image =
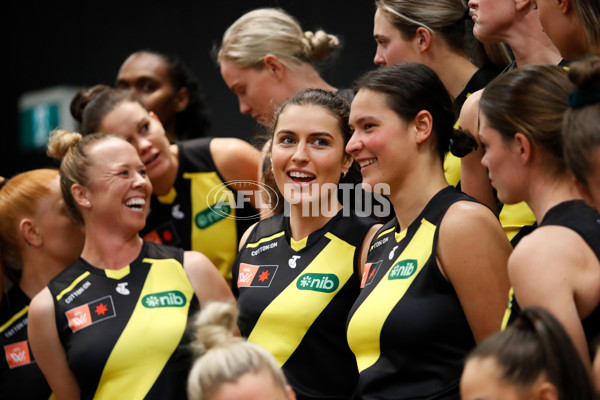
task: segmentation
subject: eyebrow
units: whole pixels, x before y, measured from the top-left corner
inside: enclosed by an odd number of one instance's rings
[[[312,137],[321,136],[325,136],[329,137],[333,139],[333,135],[327,132],[312,132],[307,136]],[[288,134],[297,135],[297,133],[295,131],[283,129],[276,132],[276,135],[283,134]]]

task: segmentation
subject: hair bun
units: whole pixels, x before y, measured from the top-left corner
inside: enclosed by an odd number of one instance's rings
[[[196,339],[192,346],[201,355],[213,348],[223,346],[241,341],[243,339],[233,336],[233,330],[236,325],[237,319],[237,308],[232,304],[224,302],[212,302],[205,307],[199,314],[195,321],[194,325],[196,330]]]
[[[322,30],[318,30],[317,32],[308,31],[304,31],[302,41],[305,55],[308,60],[318,60],[326,58],[334,50],[339,46],[340,42],[336,35],[328,34]]]
[[[87,105],[95,98],[101,93],[110,88],[109,86],[105,85],[96,85],[90,88],[83,88],[77,92],[71,102],[70,107],[70,111],[72,115],[75,120],[81,123],[83,118],[83,113]]]
[[[568,77],[578,90],[583,91],[587,91],[600,89],[600,57],[595,56],[591,56],[570,64],[569,68]]]
[[[58,159],[63,159],[70,149],[76,146],[82,141],[83,137],[80,133],[67,131],[62,129],[55,129],[51,134],[47,147],[47,154],[51,157]]]

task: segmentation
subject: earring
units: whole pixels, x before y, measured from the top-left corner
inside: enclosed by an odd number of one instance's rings
[[[85,203],[86,206],[90,206],[91,204],[89,200],[86,200]]]

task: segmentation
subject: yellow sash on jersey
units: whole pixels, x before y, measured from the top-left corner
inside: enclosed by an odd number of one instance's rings
[[[329,233],[324,234],[330,241],[327,245],[312,261],[298,277],[286,288],[265,308],[248,338],[248,341],[262,346],[274,356],[279,366],[283,366],[301,342],[310,327],[338,292],[346,283],[354,272],[354,259],[355,247]],[[339,287],[331,293],[305,290],[300,295],[296,285],[299,278],[309,273],[320,273],[335,274],[339,280]],[[286,264],[279,267],[287,267]]]
[[[504,314],[501,326],[501,330],[505,330],[511,317],[513,310],[512,308],[514,299],[514,289],[511,287],[509,291],[508,298],[508,302],[507,307]]]
[[[448,152],[445,157],[443,166],[444,168],[444,174],[447,181],[449,185],[456,187],[460,181],[461,173],[460,175],[461,159],[453,155],[452,153]]]
[[[232,276],[231,268],[237,253],[238,242],[235,204],[231,204],[236,200],[232,192],[223,183],[216,172],[200,172],[196,173],[184,173],[183,178],[190,179],[191,189],[192,219],[191,224],[191,244],[192,250],[203,252],[215,265],[228,282],[231,282]],[[226,201],[231,207],[229,216],[224,217],[218,213],[212,212],[209,206],[213,206],[220,201]],[[212,224],[202,228],[196,221],[200,217]]]
[[[396,259],[392,265],[404,260],[417,260],[417,270],[409,277],[405,279],[389,279],[391,268],[372,291],[355,312],[349,323],[347,331],[348,343],[356,358],[359,371],[363,371],[373,365],[380,358],[380,337],[383,326],[392,310],[402,298],[425,265],[431,255],[436,227],[427,220],[422,219],[421,224],[411,241],[404,250]]]
[[[185,330],[188,318],[188,311],[194,292],[185,272],[180,263],[173,259],[145,259],[142,261],[152,264],[135,308],[126,326],[110,354],[101,376],[94,399],[126,399],[130,400],[143,399],[152,387],[179,343]],[[165,307],[147,308],[141,303],[145,296],[175,290],[183,293],[187,301],[183,307]]]
[[[500,222],[510,242],[518,234],[523,227],[533,225],[536,221],[535,216],[529,207],[524,201],[519,203],[510,205],[504,204],[499,216]]]

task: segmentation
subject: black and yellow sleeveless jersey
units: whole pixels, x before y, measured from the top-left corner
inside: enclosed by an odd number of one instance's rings
[[[587,206],[583,200],[574,200],[560,203],[548,210],[540,224],[540,228],[544,226],[556,225],[565,227],[571,229],[581,236],[594,252],[600,262],[600,214],[595,210]],[[591,352],[595,350],[591,346],[593,341],[600,333],[600,303],[591,314],[582,319],[582,324],[588,345]],[[509,300],[502,324],[502,329],[504,329],[513,322],[519,313],[520,309],[512,287],[509,294]]]
[[[258,223],[237,257],[233,270],[237,291],[239,314],[238,324],[242,334],[248,341],[262,346],[270,352],[281,367],[299,399],[347,399],[351,397],[358,375],[353,357],[345,339],[345,324],[348,313],[358,294],[359,288],[359,278],[357,273],[358,251],[369,228],[375,223],[371,219],[359,217],[348,209],[343,209],[323,227],[300,241],[295,241],[291,238],[288,218],[280,214]]]
[[[456,118],[455,129],[457,129],[459,125],[458,117],[459,117],[462,107],[468,96],[477,91],[483,88],[501,72],[499,69],[493,66],[484,66],[476,71],[463,90],[457,97],[454,102],[455,106],[455,112]],[[448,152],[444,160],[444,171],[447,182],[451,185],[460,189],[460,158]]]
[[[210,143],[213,138],[200,138],[177,143],[179,154],[179,168],[174,185],[169,194],[162,196],[153,195],[145,228],[141,232],[141,236],[148,241],[200,252],[206,255],[215,265],[227,280],[231,282],[231,267],[236,256],[240,237],[252,224],[258,221],[257,213],[247,200],[240,197],[236,192],[231,191],[216,168],[210,152]]]
[[[198,310],[198,302],[183,266],[183,250],[145,242],[139,256],[130,264],[118,270],[103,270],[93,267],[81,258],[52,280],[48,286],[54,300],[56,321],[59,337],[65,349],[69,366],[80,386],[82,399],[186,399],[186,379],[191,360],[186,348],[189,338],[186,332],[189,317]]]
[[[465,356],[476,344],[455,290],[442,274],[436,262],[439,226],[448,208],[458,200],[476,201],[452,187],[447,187],[436,194],[410,226],[399,232],[398,222],[395,218],[380,229],[373,240],[362,277],[360,294],[349,315],[347,329],[348,343],[355,356],[360,374],[355,399],[459,399],[459,381]]]
[[[0,308],[0,344],[2,348],[2,356],[0,362],[0,399],[6,399],[47,400],[51,394],[51,390],[35,361],[29,345],[27,332],[28,322],[28,311],[30,299],[16,283],[2,297]]]

